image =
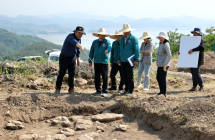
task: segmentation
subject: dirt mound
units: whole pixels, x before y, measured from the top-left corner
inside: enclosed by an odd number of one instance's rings
[[[214,117],[215,113],[215,109],[214,98],[202,99],[194,99],[196,100],[185,98],[166,98],[163,96],[156,96],[148,98],[133,100],[125,100],[118,106],[111,110],[118,113],[126,113],[131,116],[142,120],[155,130],[161,131],[168,134],[172,135],[175,139],[179,139],[183,140],[192,139],[200,140],[202,139],[213,140],[215,135],[214,126],[215,122]]]

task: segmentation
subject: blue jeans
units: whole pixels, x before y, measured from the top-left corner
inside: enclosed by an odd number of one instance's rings
[[[149,89],[150,79],[150,75],[149,74],[151,65],[149,64],[143,64],[141,61],[139,64],[138,75],[137,86],[141,85],[143,71],[145,71],[145,72],[144,87],[148,87]]]

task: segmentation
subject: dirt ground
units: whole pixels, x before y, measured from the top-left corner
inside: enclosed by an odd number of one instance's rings
[[[187,92],[192,87],[191,76],[189,73],[176,72],[175,65],[173,65],[169,72],[167,79],[167,95],[166,99],[163,95],[158,96],[159,88],[157,83],[155,74],[151,73],[150,90],[148,91],[142,91],[143,87],[134,89],[134,94],[130,97],[122,96],[116,91],[109,92],[107,97],[95,96],[91,94],[95,92],[94,85],[75,86],[75,94],[69,95],[67,91],[68,87],[64,82],[62,89],[61,94],[54,94],[54,84],[45,89],[31,89],[24,87],[20,87],[18,83],[14,80],[8,81],[0,81],[0,139],[5,140],[18,140],[21,135],[30,135],[37,134],[43,136],[55,136],[63,127],[59,124],[54,126],[50,124],[49,120],[59,116],[73,117],[77,115],[82,116],[87,120],[91,120],[92,115],[100,114],[105,110],[115,113],[126,115],[123,119],[107,122],[103,122],[106,126],[104,132],[99,133],[99,135],[93,139],[98,140],[140,140],[144,139],[149,140],[203,140],[215,140],[215,111],[214,74],[205,74],[203,78],[205,82],[205,92]],[[91,132],[96,131],[96,124],[94,120],[92,127],[86,130],[76,130],[74,136],[66,137],[65,140],[76,140],[82,135]],[[10,120],[14,120],[22,122],[24,129],[16,130],[9,130],[5,128],[5,124]],[[128,125],[128,129],[125,131],[116,131],[116,126],[120,124]],[[71,121],[69,128],[74,129],[75,122]],[[171,64],[176,63],[177,59],[173,57]],[[156,69],[154,62],[151,68]]]

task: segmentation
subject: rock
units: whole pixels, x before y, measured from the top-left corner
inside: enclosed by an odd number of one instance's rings
[[[121,119],[125,116],[122,114],[108,113],[103,113],[105,114],[100,114],[92,116],[91,119],[95,121],[105,122],[117,120]]]
[[[91,137],[86,135],[82,135],[76,140],[95,140]]]
[[[49,120],[44,121],[47,123],[48,123],[52,122]]]
[[[13,123],[7,123],[6,125],[6,129],[13,130],[17,130],[19,128]]]
[[[62,140],[66,139],[66,136],[63,134],[57,134],[53,136],[53,140]]]
[[[33,84],[31,86],[30,84],[30,89],[33,89],[38,90],[39,89],[37,85]]]
[[[79,119],[75,122],[75,130],[84,130],[89,129],[92,125],[92,121],[89,120]]]
[[[66,117],[64,116],[60,119],[63,121],[68,121],[70,120]]]
[[[6,129],[15,130],[19,129],[23,129],[24,127],[21,122],[17,121],[12,121],[14,120],[10,121],[6,124]]]
[[[58,120],[54,120],[50,123],[53,125],[57,125],[60,121]]]
[[[74,116],[69,117],[69,121],[70,120],[74,122],[79,119],[83,119],[83,116],[74,115]]]
[[[109,110],[105,110],[101,113],[103,114],[104,113],[111,113],[111,111]]]
[[[101,130],[101,132],[104,132],[104,130],[101,126],[97,126],[96,128],[97,130]]]
[[[87,80],[80,78],[78,78],[74,80],[74,84],[77,88],[78,87],[82,86],[87,85]]]
[[[102,123],[101,123],[98,121],[97,121],[94,123],[98,126],[102,126],[100,127],[106,128],[108,126],[106,124]]]
[[[86,135],[94,139],[95,138],[99,136],[99,133],[102,131],[97,130],[99,131],[91,132],[84,135]]]
[[[2,67],[4,68],[8,68],[9,69],[13,68],[13,65],[8,62],[7,61],[7,60],[3,62]]]
[[[34,81],[34,85],[39,86],[43,86],[44,81],[45,80],[41,78],[39,79],[38,79]]]
[[[51,75],[58,75],[58,71],[53,71],[55,72],[51,72]]]
[[[95,80],[91,79],[89,80],[88,80],[87,84],[90,85],[94,85],[94,81]]]
[[[71,123],[70,122],[69,120],[65,121],[62,121],[61,124],[62,127],[69,127]]]
[[[128,126],[126,125],[118,125],[117,127],[116,125],[116,130],[125,131],[127,130]]]
[[[73,136],[74,136],[75,132],[75,131],[69,128],[64,128],[58,133],[63,134],[68,137]]]
[[[20,137],[19,135],[19,140],[33,140],[32,135],[21,135]]]
[[[4,77],[4,81],[14,81],[15,79],[15,77],[11,74],[6,74]]]

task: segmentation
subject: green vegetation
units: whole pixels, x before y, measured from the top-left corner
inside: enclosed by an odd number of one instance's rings
[[[176,56],[177,56],[177,52],[179,51],[180,43],[180,38],[183,36],[190,36],[190,34],[185,35],[187,34],[178,33],[177,30],[179,29],[175,29],[175,31],[171,31],[167,32],[170,42],[170,49],[173,57]],[[203,34],[203,38],[205,39],[206,43],[205,52],[215,51],[214,50],[215,36],[215,32],[214,34],[213,29],[215,27],[210,27],[212,28],[207,28],[206,30],[206,34]],[[158,44],[155,44],[154,50],[153,54],[152,54],[154,58],[157,58],[157,51],[158,47],[156,45]]]
[[[23,36],[25,35],[17,35],[13,33],[6,31],[8,30],[0,29],[0,57],[13,54],[14,53],[27,46],[38,42],[47,42],[46,40],[36,37],[34,37],[29,35]]]
[[[41,57],[46,58],[49,56],[44,52],[47,50],[53,49],[57,49],[61,50],[62,48],[62,46],[51,43],[43,39],[36,37],[35,37],[28,35],[19,35],[9,32],[8,31],[4,29],[0,29],[0,50],[1,48],[0,55],[0,59],[3,60],[7,60],[5,59],[12,60],[16,60],[21,57],[30,56],[43,56]],[[86,61],[88,60],[88,56],[83,52],[82,51],[80,55],[81,59],[81,60]],[[88,53],[86,54],[89,54],[89,50],[84,49],[86,50],[84,51]]]

